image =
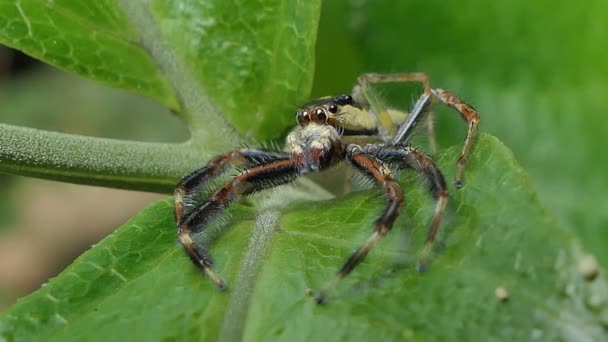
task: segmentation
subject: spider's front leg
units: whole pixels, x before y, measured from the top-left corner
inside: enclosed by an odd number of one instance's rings
[[[212,180],[220,176],[230,167],[249,168],[288,158],[288,154],[273,151],[254,149],[240,149],[220,155],[214,158],[203,167],[184,177],[176,187],[174,194],[174,211],[176,223],[179,226],[186,216],[184,209],[184,203],[190,204],[197,193]]]
[[[240,150],[214,158],[208,165],[196,171],[182,180],[175,191],[175,213],[179,240],[191,261],[198,267],[220,288],[225,288],[225,283],[214,271],[212,258],[204,247],[193,240],[192,235],[203,231],[211,222],[215,218],[235,200],[242,195],[247,195],[266,188],[290,182],[298,176],[298,168],[288,155],[282,153],[253,150]],[[197,190],[214,178],[218,176],[230,166],[235,165],[255,165],[244,171],[225,184],[208,199],[186,214],[183,210],[183,201],[191,201]]]
[[[399,213],[399,208],[404,201],[404,197],[401,188],[392,175],[389,167],[372,155],[364,153],[358,145],[349,145],[347,148],[347,159],[357,169],[374,180],[377,185],[383,187],[388,201],[386,208],[381,216],[376,222],[374,230],[372,234],[365,243],[361,246],[352,254],[339,271],[336,277],[329,286],[321,290],[315,300],[319,303],[323,303],[329,292],[342,279],[352,272],[352,270],[362,262],[374,245],[388,233],[392,228],[393,224]]]

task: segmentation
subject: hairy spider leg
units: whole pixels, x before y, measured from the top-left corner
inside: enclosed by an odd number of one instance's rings
[[[413,147],[407,146],[397,146],[379,147],[371,145],[366,146],[365,152],[374,155],[380,160],[388,164],[398,166],[399,169],[412,168],[424,175],[429,186],[429,190],[436,202],[434,213],[427,234],[425,245],[420,256],[417,267],[418,271],[424,271],[428,268],[429,260],[432,251],[432,247],[442,219],[448,200],[447,186],[444,177],[431,158]]]
[[[378,117],[378,120],[381,126],[390,136],[394,136],[397,129],[395,124],[384,105],[374,97],[369,88],[370,84],[393,83],[406,83],[410,82],[419,83],[423,86],[423,95],[431,96],[431,89],[428,75],[424,73],[414,72],[410,73],[394,73],[390,74],[372,73],[364,74],[358,77],[356,85],[352,95],[360,102],[369,104]],[[434,113],[429,110],[421,113],[427,118],[427,128],[432,155],[436,152],[436,145],[434,127]]]
[[[378,116],[379,122],[382,128],[392,135],[396,130],[395,125],[386,109],[371,93],[368,88],[370,84],[403,82],[418,82],[422,84],[424,91],[414,108],[408,117],[407,122],[414,123],[424,117],[428,117],[427,126],[432,153],[434,154],[436,150],[436,145],[434,133],[433,117],[434,115],[429,106],[423,103],[437,99],[447,106],[459,112],[461,116],[468,124],[468,128],[462,152],[458,160],[456,173],[454,183],[457,188],[462,187],[462,176],[465,163],[472,146],[477,131],[477,127],[480,119],[479,114],[474,108],[449,92],[442,89],[432,89],[430,86],[429,77],[423,73],[401,73],[387,74],[370,73],[359,76],[357,85],[353,91],[353,95],[360,103],[368,103]],[[401,127],[396,136],[403,137],[394,144],[403,143],[403,139],[411,134],[411,132],[405,132]],[[425,110],[416,111],[416,107]],[[410,118],[411,114],[415,114],[415,118]],[[413,126],[407,128],[411,130]]]
[[[215,157],[203,167],[184,177],[177,186],[174,192],[174,212],[176,223],[179,226],[186,215],[184,211],[184,203],[189,203],[200,189],[207,185],[210,181],[218,177],[222,174],[230,167],[251,167],[260,165],[266,163],[287,158],[287,154],[273,151],[254,149],[239,149]]]
[[[317,303],[323,303],[329,293],[337,284],[341,280],[351,273],[353,269],[361,263],[375,244],[387,234],[392,228],[393,224],[399,213],[399,207],[404,202],[404,197],[401,188],[392,175],[390,168],[381,161],[371,155],[362,152],[360,147],[355,145],[349,145],[347,149],[347,159],[353,166],[366,175],[374,179],[377,185],[383,187],[388,201],[386,208],[381,216],[376,222],[374,230],[372,234],[365,243],[356,250],[347,260],[339,271],[335,279],[326,287],[320,291],[316,298]]]
[[[244,171],[225,184],[208,199],[193,210],[177,220],[178,230],[178,238],[190,260],[199,268],[221,289],[225,287],[225,283],[214,270],[212,258],[204,246],[196,243],[192,238],[192,234],[202,232],[212,221],[216,217],[236,199],[242,195],[247,195],[271,187],[290,182],[298,176],[298,169],[294,162],[285,154],[281,158],[279,153],[268,153],[265,160],[272,160],[267,164],[253,167]],[[184,179],[183,183],[194,185],[191,176],[203,181],[208,180],[204,175],[196,172]],[[240,156],[246,155],[252,157],[254,162],[261,164],[261,160],[255,158],[264,157],[256,152],[248,155],[249,150]],[[216,177],[221,167],[214,168],[209,165],[202,169],[216,170]],[[214,159],[210,164],[217,163],[223,163],[220,157]]]
[[[433,99],[437,99],[446,106],[455,110],[460,113],[462,119],[468,123],[468,128],[462,152],[457,162],[457,168],[454,180],[454,185],[459,189],[462,185],[462,176],[465,163],[475,138],[480,117],[477,111],[471,106],[453,95],[453,94],[442,89],[431,89],[431,94],[425,93],[420,96],[406,120],[400,127],[398,131],[395,135],[392,144],[395,145],[406,144],[407,138],[411,136],[418,121],[424,117],[425,112],[428,112],[433,101]]]
[[[434,96],[447,106],[459,112],[463,120],[465,120],[468,124],[468,128],[467,133],[462,151],[457,162],[457,168],[454,183],[457,188],[462,187],[462,177],[464,166],[469,154],[476,135],[480,117],[478,112],[470,105],[461,100],[455,96],[453,94],[442,89],[430,89]]]

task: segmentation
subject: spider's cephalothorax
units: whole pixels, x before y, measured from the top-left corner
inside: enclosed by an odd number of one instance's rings
[[[415,127],[427,117],[432,150],[435,145],[430,107],[432,103],[438,101],[456,110],[469,125],[462,153],[457,162],[455,185],[460,188],[463,168],[473,142],[479,120],[479,114],[469,105],[444,90],[431,88],[425,73],[400,73],[396,74],[365,74],[359,77],[352,94],[320,98],[301,107],[296,113],[297,126],[287,137],[284,152],[261,149],[240,149],[215,157],[207,165],[185,177],[178,185],[175,191],[175,215],[179,240],[192,262],[209,276],[218,287],[223,288],[226,284],[214,271],[212,260],[206,249],[192,239],[192,234],[203,231],[211,221],[238,197],[293,181],[296,177],[328,168],[344,160],[384,189],[387,199],[387,207],[376,222],[374,230],[368,240],[351,255],[338,272],[336,279],[315,298],[322,303],[330,289],[362,262],[375,243],[390,231],[405,197],[393,174],[394,170],[413,169],[424,175],[436,204],[418,266],[420,271],[426,269],[434,240],[448,199],[447,186],[441,173],[429,156],[406,144]],[[424,92],[409,113],[384,108],[369,92],[369,84],[390,82],[420,82],[423,86]],[[212,180],[220,176],[231,166],[244,170],[211,195],[206,201],[197,204],[190,210],[186,210],[184,203],[191,203],[198,192]],[[355,141],[376,142],[359,146]]]
[[[352,98],[348,95],[343,95],[332,98],[323,98],[307,104],[300,108],[296,113],[296,118],[298,125],[287,137],[285,150],[290,154],[301,174],[322,170],[330,166],[343,159],[345,155],[345,147],[341,141],[341,136],[337,129],[336,122],[336,118],[348,106],[352,105]]]

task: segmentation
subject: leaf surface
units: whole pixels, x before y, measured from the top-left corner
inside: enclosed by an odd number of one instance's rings
[[[307,99],[312,83],[312,71],[314,67],[314,51],[320,7],[319,1],[296,0],[292,1],[273,0],[237,2],[231,1],[158,1],[151,1],[154,15],[164,38],[169,41],[187,64],[197,66],[191,69],[194,76],[241,134],[258,139],[281,138],[285,130],[294,124],[294,109]]]
[[[127,15],[117,5],[117,1],[108,0],[85,2],[64,0],[50,1],[37,0],[19,1],[2,0],[0,4],[0,42],[23,51],[50,64],[108,84],[154,98],[174,109],[180,108],[177,99],[170,85],[154,61],[139,43],[139,34],[129,22]]]
[[[146,209],[82,256],[64,272],[34,293],[20,300],[0,319],[0,335],[6,340],[113,340],[130,339],[161,340],[215,340],[224,334],[234,312],[245,311],[245,317],[231,336],[242,336],[246,341],[273,340],[303,341],[336,339],[363,340],[441,339],[450,340],[528,340],[536,337],[545,340],[598,340],[606,337],[608,293],[603,274],[593,282],[585,282],[575,267],[583,252],[577,239],[542,208],[527,176],[508,149],[493,136],[481,135],[467,169],[465,186],[459,191],[453,190],[430,270],[423,274],[415,272],[415,259],[423,243],[432,208],[432,200],[417,175],[406,174],[399,180],[406,190],[407,204],[390,235],[377,245],[365,262],[334,291],[327,305],[316,305],[306,291],[324,286],[354,248],[367,238],[384,202],[378,190],[367,190],[329,201],[293,204],[284,210],[265,247],[249,242],[255,211],[244,205],[233,205],[229,228],[214,241],[211,249],[221,273],[231,286],[227,292],[219,292],[192,266],[176,243],[170,200],[159,202]],[[254,273],[249,295],[241,296],[244,289],[235,280],[251,270],[242,255],[260,254],[261,266]],[[451,177],[458,150],[453,148],[440,155],[439,166]],[[502,303],[494,295],[496,287],[504,287],[509,292],[509,301]],[[270,195],[280,197],[281,189]]]
[[[235,144],[236,136],[225,123],[226,118],[241,135],[259,140],[279,138],[293,122],[293,108],[307,98],[311,87],[317,26],[320,8],[319,1],[288,1],[272,0],[239,2],[218,0],[201,2],[192,0],[174,1],[107,0],[91,2],[56,0],[7,1],[0,0],[0,43],[19,49],[47,63],[105,83],[156,99],[179,113],[194,132],[210,138],[205,142],[217,148]]]

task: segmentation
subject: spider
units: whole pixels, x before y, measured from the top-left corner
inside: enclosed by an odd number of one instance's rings
[[[391,170],[414,169],[426,178],[431,193],[436,202],[425,243],[418,262],[418,270],[423,272],[427,268],[432,246],[448,201],[447,185],[442,174],[430,157],[407,143],[416,125],[422,122],[424,117],[429,117],[428,126],[432,149],[434,145],[430,106],[437,101],[457,111],[468,124],[468,130],[462,151],[458,159],[454,183],[460,189],[464,165],[473,143],[479,121],[479,115],[476,110],[447,91],[430,87],[428,75],[421,73],[401,73],[387,74],[367,73],[359,77],[351,95],[341,95],[317,99],[299,108],[296,113],[297,126],[288,134],[284,151],[243,148],[217,156],[206,165],[183,178],[176,188],[174,195],[175,205],[174,209],[178,238],[190,260],[201,270],[222,290],[226,284],[215,271],[212,259],[205,247],[193,240],[192,235],[201,232],[224,210],[240,196],[244,196],[269,188],[294,181],[297,177],[329,168],[344,160],[383,189],[387,199],[386,207],[376,222],[371,236],[347,259],[332,282],[320,291],[316,298],[317,303],[324,302],[330,290],[362,262],[375,244],[390,232],[405,197]],[[421,84],[424,90],[409,114],[382,106],[372,95],[369,87],[374,84],[416,82]],[[208,199],[189,208],[196,194],[212,180],[220,176],[232,166],[243,170],[211,195]],[[352,142],[361,137],[376,144],[361,145]]]

